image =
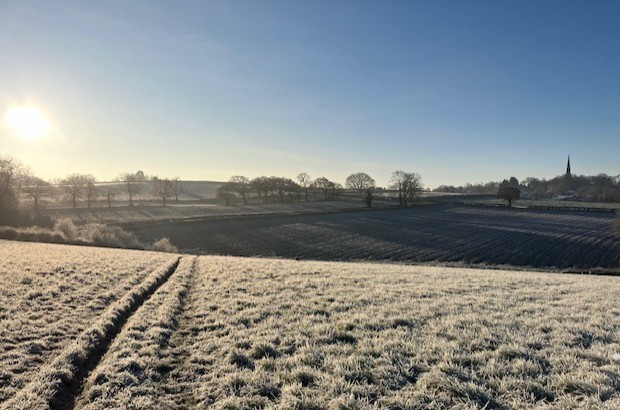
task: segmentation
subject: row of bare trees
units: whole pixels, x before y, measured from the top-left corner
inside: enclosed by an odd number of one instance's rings
[[[240,199],[245,205],[253,194],[261,202],[286,202],[301,201],[302,197],[308,202],[310,192],[324,200],[339,199],[345,188],[356,192],[361,195],[368,207],[372,207],[372,202],[375,197],[376,184],[374,179],[366,173],[360,172],[352,174],[347,178],[344,186],[325,177],[320,177],[313,180],[306,172],[298,173],[296,182],[291,179],[282,177],[258,177],[251,180],[247,177],[238,175],[231,177],[229,181],[218,188],[217,197],[223,203],[229,205]],[[399,203],[404,206],[409,205],[415,196],[422,188],[420,174],[399,170],[392,173],[390,187],[397,192]]]
[[[96,178],[90,174],[73,173],[64,178],[51,183],[35,175],[24,165],[13,157],[0,154],[0,212],[7,214],[8,210],[18,209],[19,193],[24,194],[32,199],[34,211],[38,211],[44,198],[63,195],[75,210],[82,201],[89,208],[103,197],[107,202],[108,207],[112,207],[112,200],[118,191],[118,185],[114,188],[109,184],[99,184]],[[133,207],[136,196],[146,188],[150,181],[153,185],[152,190],[162,201],[166,206],[166,200],[173,197],[178,201],[178,197],[183,191],[183,184],[179,178],[168,179],[150,178],[146,177],[142,171],[122,173],[115,181],[121,184],[129,199],[129,205]]]

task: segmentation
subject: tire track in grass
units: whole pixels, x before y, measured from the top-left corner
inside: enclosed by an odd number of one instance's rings
[[[172,278],[157,291],[128,321],[123,330],[114,341],[99,365],[84,382],[83,389],[76,397],[75,408],[86,410],[95,410],[113,408],[123,408],[129,402],[136,408],[151,408],[160,407],[168,410],[190,408],[191,395],[183,389],[185,384],[180,382],[177,376],[184,365],[183,361],[187,354],[184,344],[178,344],[179,334],[183,335],[189,295],[191,291],[195,269],[196,257],[184,257]]]
[[[169,279],[176,270],[180,262],[180,256],[176,261],[155,271],[143,282],[132,289],[100,317],[98,321],[78,336],[76,340],[68,346],[48,365],[40,370],[37,376],[11,399],[2,405],[2,409],[20,410],[33,409],[48,409],[52,410],[71,409],[82,382],[97,365],[127,321],[146,300]]]

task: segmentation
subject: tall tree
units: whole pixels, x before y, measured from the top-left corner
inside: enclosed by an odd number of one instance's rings
[[[33,175],[29,175],[25,178],[21,189],[25,193],[31,197],[33,201],[33,207],[35,211],[40,209],[40,202],[41,198],[51,193],[52,188],[50,183],[40,178]]]
[[[240,195],[242,199],[244,204],[247,204],[247,196],[251,190],[250,182],[248,178],[244,176],[234,176],[230,178],[229,183],[232,187],[233,191]]]
[[[397,170],[392,173],[391,180],[391,187],[397,190],[399,201],[402,206],[408,206],[411,201],[415,198],[415,196],[422,188],[421,178],[419,174],[410,172],[406,172],[401,170]]]
[[[515,187],[506,185],[500,187],[496,195],[497,199],[503,199],[508,201],[508,206],[512,208],[512,202],[515,200],[520,198],[521,193],[519,189]]]
[[[220,201],[226,205],[232,205],[235,199],[234,190],[232,184],[229,182],[222,184],[216,191],[216,196]]]
[[[163,206],[166,206],[166,200],[171,197],[175,195],[175,186],[174,182],[168,179],[160,179],[156,177],[152,177],[154,192],[162,199]]]
[[[184,192],[184,185],[182,181],[181,181],[179,177],[175,177],[172,181],[174,191],[175,201],[177,202],[179,201],[178,196],[182,193]]]
[[[124,183],[126,191],[129,196],[129,206],[134,206],[133,198],[142,191],[142,184],[145,180],[144,172],[139,171],[136,173],[124,173],[119,176],[118,180]]]
[[[87,184],[91,179],[95,179],[92,175],[88,175],[75,173],[69,175],[64,179],[60,182],[63,187],[65,192],[69,198],[71,202],[73,209],[76,209],[78,201],[83,197],[86,191]]]
[[[0,211],[12,210],[17,208],[18,200],[18,196],[17,192],[20,184],[26,174],[26,168],[18,161],[10,156],[0,154]]]
[[[257,193],[259,200],[263,197],[263,202],[268,202],[269,184],[269,178],[263,176],[254,178],[254,179],[250,181],[250,186],[251,190]]]
[[[364,192],[369,188],[375,187],[375,180],[367,174],[362,172],[358,172],[350,175],[346,180],[345,185],[348,189],[356,190],[360,193]]]
[[[330,191],[331,191],[335,188],[335,184],[331,181],[324,177],[320,177],[315,180],[313,184],[315,188],[323,192],[324,198],[326,200],[328,199]]]
[[[300,186],[304,189],[305,197],[305,201],[308,201],[308,191],[311,184],[312,183],[310,175],[304,172],[297,174],[297,180]]]
[[[86,183],[85,188],[85,195],[87,202],[87,207],[90,208],[93,202],[97,200],[101,193],[99,189],[95,184],[96,180],[92,175],[88,175],[85,182]]]

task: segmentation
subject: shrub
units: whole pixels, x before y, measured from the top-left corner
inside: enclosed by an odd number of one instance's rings
[[[614,225],[616,233],[619,235],[620,235],[620,213],[618,212],[617,211],[617,215],[614,221]]]
[[[169,238],[165,237],[158,240],[151,245],[151,250],[159,252],[179,253],[177,247],[173,244],[172,243]]]
[[[134,233],[128,232],[117,226],[112,226],[96,223],[90,223],[79,229],[79,237],[97,246],[114,247],[136,249],[140,249],[141,245]]]
[[[54,230],[61,233],[69,240],[76,239],[79,235],[79,231],[77,227],[72,220],[68,219],[59,219],[54,226]]]

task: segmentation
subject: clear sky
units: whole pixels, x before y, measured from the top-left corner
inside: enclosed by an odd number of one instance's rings
[[[0,152],[15,156],[44,178],[59,178],[73,172],[91,173],[103,181],[123,172],[141,170],[150,175],[201,180],[224,180],[237,173],[251,178],[262,175],[295,176],[304,170],[313,177],[325,176],[340,183],[352,172],[366,171],[383,186],[396,168],[420,173],[426,187],[532,176],[549,178],[562,173],[569,153],[575,174],[620,174],[620,2],[614,0],[430,1],[193,1],[115,0],[99,1],[0,0]],[[8,124],[4,114],[17,105],[39,108],[51,125],[48,135],[35,139],[22,139]]]

